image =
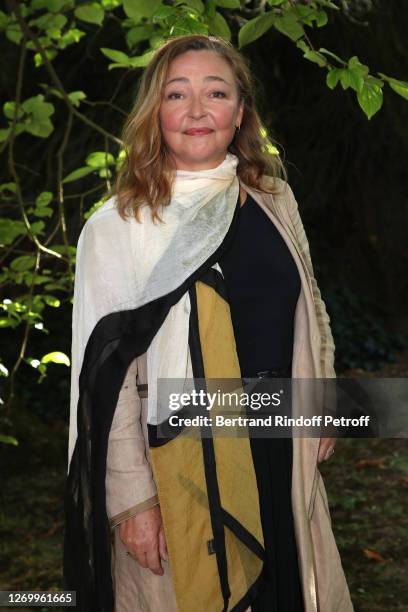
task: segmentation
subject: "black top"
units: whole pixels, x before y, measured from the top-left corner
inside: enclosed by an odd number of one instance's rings
[[[297,267],[287,246],[276,226],[253,198],[248,194],[245,203],[239,210],[239,218],[236,232],[230,245],[219,261],[226,284],[241,371],[241,376],[250,376],[259,370],[288,367],[292,361],[294,321],[294,314],[300,291],[300,277]]]

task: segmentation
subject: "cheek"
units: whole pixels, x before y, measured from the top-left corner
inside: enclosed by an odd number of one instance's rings
[[[165,131],[177,131],[180,127],[182,119],[182,112],[180,112],[180,109],[173,109],[171,110],[164,108],[160,112],[159,117],[162,129]]]
[[[231,129],[234,123],[235,111],[235,106],[231,105],[232,106],[224,106],[216,110],[215,114],[217,121],[217,125],[219,129]]]

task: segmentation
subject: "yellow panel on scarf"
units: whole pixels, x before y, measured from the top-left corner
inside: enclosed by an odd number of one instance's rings
[[[159,498],[169,556],[169,561],[178,605],[180,612],[194,612],[222,611],[223,603],[216,554],[209,554],[208,543],[214,536],[212,529],[203,459],[203,450],[199,432],[193,428],[186,428],[184,432],[162,446],[151,447],[152,468]],[[220,437],[213,437],[218,487],[220,494],[221,506],[263,546],[258,493],[249,440],[244,437]],[[199,281],[195,283],[196,289],[200,343],[206,378],[228,378],[241,379],[229,307],[228,303],[211,287]],[[241,600],[258,577],[262,569],[262,560],[225,526],[224,530],[228,572],[228,580],[231,593],[228,607],[229,611]],[[211,392],[215,385],[210,379],[207,383],[207,391]]]

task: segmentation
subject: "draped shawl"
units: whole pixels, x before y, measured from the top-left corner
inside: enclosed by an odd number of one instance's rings
[[[78,239],[72,322],[72,348],[71,393],[68,468],[65,497],[64,588],[77,591],[77,609],[83,611],[114,612],[114,598],[111,570],[111,534],[106,508],[105,476],[109,434],[118,398],[130,362],[147,351],[148,379],[148,434],[153,474],[158,494],[179,612],[198,610],[243,611],[249,606],[251,592],[257,588],[265,556],[256,480],[248,437],[184,436],[178,432],[165,438],[158,436],[158,427],[166,424],[162,412],[158,411],[157,379],[192,379],[240,378],[240,373],[229,306],[223,277],[217,261],[229,244],[236,229],[240,204],[236,156],[228,152],[225,160],[216,168],[200,171],[177,171],[170,205],[160,212],[165,224],[153,224],[149,207],[142,207],[142,224],[131,218],[124,220],[118,214],[115,198],[108,199],[86,222]]]

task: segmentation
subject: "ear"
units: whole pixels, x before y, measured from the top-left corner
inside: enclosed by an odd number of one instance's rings
[[[242,100],[239,105],[238,110],[236,121],[236,124],[241,125],[243,117],[244,105],[244,101]]]

